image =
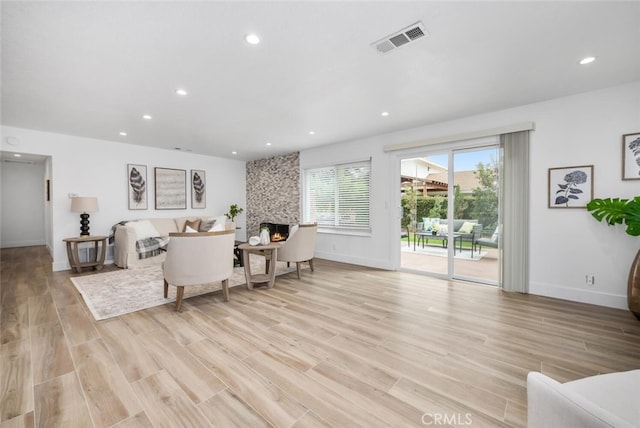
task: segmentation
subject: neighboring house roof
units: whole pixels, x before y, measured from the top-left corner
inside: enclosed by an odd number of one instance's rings
[[[403,189],[407,189],[410,185],[411,181],[415,180],[419,191],[420,191],[424,194],[425,188],[427,194],[434,192],[442,192],[447,190],[448,184],[448,171],[442,171],[444,172],[430,173],[425,179],[419,179],[403,177],[402,182]],[[469,171],[462,171],[454,172],[454,184],[459,185],[462,193],[465,194],[471,194],[475,188],[480,187],[480,183],[478,178],[473,170]]]
[[[472,169],[471,171],[462,171],[454,172],[454,185],[460,186],[461,192],[464,193],[471,193],[475,188],[480,187],[480,182],[478,178],[475,173]],[[430,174],[428,178],[431,179],[446,182],[448,181],[448,176],[446,172],[442,173]]]

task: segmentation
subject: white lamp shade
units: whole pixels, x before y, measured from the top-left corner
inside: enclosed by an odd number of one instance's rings
[[[77,212],[81,213],[96,212],[98,211],[98,202],[96,197],[74,197],[71,201],[71,212]]]

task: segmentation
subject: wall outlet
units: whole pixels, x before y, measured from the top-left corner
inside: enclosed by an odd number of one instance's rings
[[[586,284],[591,286],[595,285],[595,279],[594,275],[587,275],[585,276]]]

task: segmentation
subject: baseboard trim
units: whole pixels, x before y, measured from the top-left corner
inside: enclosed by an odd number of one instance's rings
[[[537,295],[590,304],[620,309],[628,309],[627,300],[626,295],[618,295],[609,293],[558,286],[559,285],[530,282],[529,293]]]
[[[3,241],[1,246],[0,247],[1,248],[9,248],[22,247],[37,246],[41,246],[45,245],[45,241],[43,240],[34,240],[30,241]]]
[[[339,262],[347,263],[357,265],[387,270],[394,270],[393,265],[387,260],[373,260],[364,258],[354,257],[350,255],[332,253],[324,252],[320,252],[316,251],[315,256],[316,258]]]

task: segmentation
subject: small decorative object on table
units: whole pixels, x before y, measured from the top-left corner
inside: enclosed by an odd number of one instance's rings
[[[98,212],[98,202],[96,197],[82,197],[78,196],[71,199],[71,212],[81,212],[80,216],[81,220],[80,223],[81,227],[80,228],[81,232],[80,237],[84,236],[88,237],[90,235],[89,230],[89,212]]]
[[[260,245],[266,245],[270,244],[271,240],[270,239],[270,231],[268,227],[263,227],[260,232]]]

